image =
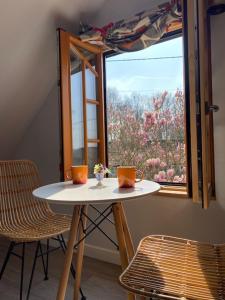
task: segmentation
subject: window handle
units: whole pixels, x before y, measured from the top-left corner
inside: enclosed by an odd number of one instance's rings
[[[219,106],[217,105],[208,105],[206,102],[206,113],[214,112],[218,112],[219,110]]]

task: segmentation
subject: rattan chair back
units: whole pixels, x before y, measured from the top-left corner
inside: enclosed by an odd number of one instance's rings
[[[12,161],[0,161],[0,231],[10,231],[19,226],[27,224],[32,223],[36,219],[42,218],[51,211],[46,201],[40,201],[34,198],[31,192],[40,185],[40,181],[38,171],[36,166],[33,162],[26,160],[14,160]]]
[[[224,286],[225,278],[225,244],[218,245],[208,244],[198,242],[174,237],[156,235],[146,237],[141,241],[134,257],[130,264],[120,277],[120,283],[126,289],[134,293],[145,297],[157,299],[190,300],[207,300],[218,299],[225,300],[225,294]]]
[[[23,296],[24,257],[25,253],[25,244],[37,241],[37,246],[28,289],[27,300],[29,297],[37,258],[41,256],[46,280],[48,277],[48,255],[51,250],[49,250],[49,239],[53,238],[58,241],[64,253],[66,249],[66,245],[62,234],[70,230],[71,222],[71,217],[63,214],[58,214],[53,212],[46,201],[42,201],[35,198],[32,193],[34,189],[38,188],[40,184],[39,174],[36,165],[32,162],[28,160],[16,160],[12,161],[0,161],[0,236],[6,238],[11,241],[7,254],[0,272],[0,280],[3,275],[4,271],[9,260],[10,255],[13,254],[20,258],[22,263],[21,268],[20,293],[20,300]],[[22,255],[19,255],[14,252],[14,246],[22,244]],[[46,252],[42,251],[41,241],[47,239],[47,245]],[[43,255],[47,255],[45,264]],[[73,276],[75,272],[71,266]]]

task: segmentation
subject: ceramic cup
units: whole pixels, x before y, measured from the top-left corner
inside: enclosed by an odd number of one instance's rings
[[[71,178],[73,182],[73,184],[85,184],[87,182],[88,176],[88,166],[86,165],[80,165],[78,166],[72,166],[71,169]]]
[[[117,171],[118,183],[120,188],[132,188],[136,185],[134,184],[143,180],[143,172],[139,170],[137,170],[135,166],[119,166],[118,168],[117,166]],[[140,179],[136,179],[136,175],[139,173],[140,175]]]

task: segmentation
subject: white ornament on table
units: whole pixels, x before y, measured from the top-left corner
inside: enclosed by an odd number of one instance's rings
[[[97,182],[98,180],[97,186],[101,187],[102,185],[103,187],[103,183],[102,182],[104,178],[104,173],[96,173],[95,175]]]

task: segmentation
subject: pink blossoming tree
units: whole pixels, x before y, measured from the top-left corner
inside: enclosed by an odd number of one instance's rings
[[[178,89],[173,96],[166,91],[154,97],[150,98],[139,95],[132,95],[123,99],[115,89],[108,89],[107,93],[108,133],[108,147],[109,167],[120,165],[135,165],[139,169],[144,171],[145,178],[161,182],[186,183],[186,177],[185,142],[184,129],[184,100],[183,93]]]

